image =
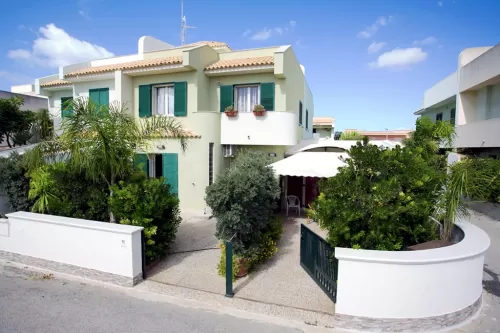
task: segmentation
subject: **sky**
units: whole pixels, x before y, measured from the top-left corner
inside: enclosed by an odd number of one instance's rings
[[[314,96],[315,116],[330,116],[336,118],[336,129],[391,130],[413,128],[415,123],[414,111],[418,110],[424,91],[456,70],[459,53],[465,48],[494,45],[500,42],[500,1],[492,0],[262,0],[243,1],[234,0],[184,0],[184,10],[188,24],[197,28],[187,30],[186,43],[204,40],[224,41],[233,49],[242,49],[291,44],[300,62],[305,67],[306,77]],[[37,78],[57,73],[58,66],[106,57],[136,53],[138,39],[144,35],[150,35],[174,45],[180,45],[180,0],[64,0],[9,1],[2,5],[3,13],[0,23],[0,90],[10,90],[10,86],[34,82]]]

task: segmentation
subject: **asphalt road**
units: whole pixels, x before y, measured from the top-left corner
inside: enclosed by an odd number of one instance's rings
[[[44,279],[43,275],[24,276],[10,270],[0,269],[0,333],[39,333],[43,332],[58,333],[86,333],[139,332],[143,333],[224,332],[236,332],[261,333],[270,332],[279,333],[302,332],[294,329],[275,325],[192,308],[188,308],[168,303],[145,300],[132,297],[115,290],[73,281],[65,281],[52,278]]]

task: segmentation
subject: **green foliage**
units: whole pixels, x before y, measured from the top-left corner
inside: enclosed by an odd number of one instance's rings
[[[217,220],[216,233],[217,238],[221,240],[228,240],[232,238],[234,253],[238,256],[248,258],[255,252],[255,248],[261,243],[263,234],[269,230],[280,189],[273,170],[266,166],[272,162],[264,154],[256,151],[247,150],[239,152],[229,169],[223,174],[218,177],[217,181],[206,189],[206,200]]]
[[[48,109],[39,109],[37,112],[33,113],[33,119],[30,134],[31,137],[30,142],[34,143],[46,140],[52,139],[55,133],[54,128],[53,120]]]
[[[113,195],[109,197],[109,207],[115,216],[121,224],[135,225],[144,227],[145,236],[147,241],[146,254],[148,264],[166,255],[168,249],[175,239],[176,232],[181,221],[179,207],[179,202],[178,198],[170,193],[170,186],[164,183],[164,178],[157,179],[153,178],[147,179],[145,174],[140,170],[134,177],[134,181],[121,181],[111,187]]]
[[[32,210],[35,212],[46,213],[54,215],[102,221],[106,221],[108,214],[107,199],[109,192],[107,184],[103,182],[95,182],[85,177],[84,173],[75,169],[68,165],[60,162],[44,166],[37,169],[31,173],[31,188],[29,193],[32,200],[36,200]]]
[[[218,274],[223,277],[227,276],[226,275],[226,247],[224,243],[220,243],[219,246],[221,250],[221,254],[219,263],[218,264]],[[233,283],[236,279],[236,276],[240,268],[237,262],[237,257],[233,255],[232,262],[232,277]]]
[[[16,145],[26,144],[31,137],[30,131],[31,125],[34,119],[34,114],[30,111],[21,111],[21,108],[24,103],[23,99],[18,96],[8,98],[6,99],[0,99],[0,138],[4,137],[9,147],[13,147]]]
[[[22,156],[16,153],[13,153],[7,158],[0,157],[0,191],[5,195],[11,211],[29,211],[34,203],[28,199],[29,185],[30,179],[25,175],[27,171],[24,165]]]
[[[355,131],[349,131],[347,132],[342,132],[340,135],[340,140],[362,140],[366,137],[362,135]]]
[[[314,219],[319,221],[321,227],[329,230],[328,241],[332,246],[382,250],[401,250],[411,245],[434,238],[434,226],[428,221],[439,192],[435,182],[439,177],[439,172],[427,164],[425,158],[409,149],[398,146],[391,150],[385,149],[369,144],[367,139],[350,148],[350,156],[346,161],[347,165],[340,169],[336,176],[320,182],[320,195],[313,205]]]
[[[486,201],[496,203],[500,202],[500,160],[489,158],[467,158],[453,165],[451,169],[454,173],[467,172],[467,196],[473,200],[480,201]]]

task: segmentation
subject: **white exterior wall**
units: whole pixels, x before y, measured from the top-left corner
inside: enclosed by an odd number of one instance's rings
[[[441,81],[425,92],[421,107],[424,108],[429,108],[456,95],[458,91],[458,77],[456,72],[450,75]]]
[[[308,110],[308,127],[306,130],[305,124],[306,124],[304,119],[302,140],[308,140],[313,138],[313,124],[314,110],[314,106],[313,95],[304,77],[304,117],[305,118],[306,114],[306,110]]]
[[[382,251],[335,248],[335,255],[339,261],[336,313],[360,317],[379,318],[424,318],[444,315],[461,310],[473,304],[482,294],[482,283],[484,255],[490,244],[490,239],[484,231],[467,222],[456,223],[465,233],[464,240],[451,246],[431,250],[411,251]]]
[[[86,82],[82,82],[74,83],[74,98],[83,97],[89,98],[89,89],[105,88],[109,88],[109,102],[111,103],[115,101],[120,101],[117,93],[115,89],[115,82],[113,78],[109,80],[96,81]]]
[[[297,136],[296,125],[298,121],[294,111],[267,111],[264,116],[257,117],[251,112],[239,112],[236,117],[228,117],[223,113],[221,113],[221,144],[247,145],[295,145],[298,139]],[[312,134],[312,127],[310,131]]]
[[[0,220],[0,251],[4,251],[100,271],[133,278],[141,274],[142,268],[141,227],[131,226],[86,220],[23,212],[7,214],[8,219]]]

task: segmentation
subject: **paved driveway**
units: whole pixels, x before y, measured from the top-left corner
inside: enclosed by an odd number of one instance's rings
[[[279,251],[274,257],[258,267],[246,277],[242,279],[238,279],[234,286],[235,297],[242,298],[265,303],[274,304],[330,314],[334,314],[334,304],[309,276],[300,265],[300,225],[306,219],[290,218],[284,221],[284,232],[278,245]],[[176,241],[170,254],[149,273],[148,279],[157,282],[220,294],[225,294],[225,279],[217,275],[217,266],[220,256],[220,251],[217,247],[217,240],[214,236],[216,219],[202,219],[192,218],[181,223]]]

